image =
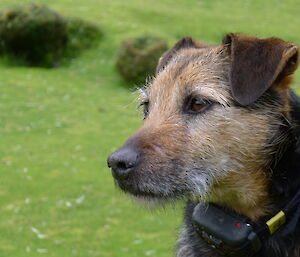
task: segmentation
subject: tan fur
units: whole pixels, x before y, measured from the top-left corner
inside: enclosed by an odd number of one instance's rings
[[[228,70],[230,58],[223,46],[213,48],[199,49],[185,49],[153,81],[147,91],[145,98],[150,101],[150,113],[143,126],[137,134],[144,134],[143,142],[148,144],[147,151],[149,158],[158,159],[168,156],[182,159],[188,162],[203,160],[205,166],[213,166],[221,170],[223,174],[211,174],[215,180],[212,187],[203,200],[210,201],[229,206],[240,213],[246,215],[255,220],[271,211],[271,207],[267,190],[267,184],[268,178],[265,171],[268,155],[265,148],[271,136],[281,123],[279,117],[286,114],[289,110],[289,102],[285,103],[285,108],[276,110],[276,105],[272,113],[264,109],[254,112],[234,106],[228,83]],[[181,107],[183,103],[183,95],[195,93],[220,103],[216,111],[194,118],[200,120],[191,126],[181,122]],[[184,61],[188,63],[178,74]],[[286,88],[287,81],[284,81],[284,88]],[[197,196],[193,195],[194,199],[201,196]],[[177,74],[176,80],[173,75]],[[205,117],[209,115],[209,120]]]

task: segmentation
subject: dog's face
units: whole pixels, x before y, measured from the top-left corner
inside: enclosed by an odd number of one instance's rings
[[[176,46],[162,57],[158,66],[158,73],[149,86],[142,90],[140,99],[145,118],[144,125],[132,136],[128,140],[125,145],[110,156],[108,162],[112,169],[117,185],[122,189],[140,199],[149,201],[171,200],[182,198],[231,203],[236,202],[238,210],[246,203],[251,206],[257,203],[258,199],[265,201],[267,178],[264,168],[268,162],[269,152],[274,149],[268,145],[281,124],[282,116],[287,110],[289,103],[283,103],[288,89],[278,86],[274,90],[274,99],[269,96],[261,96],[274,82],[281,73],[280,82],[296,67],[295,57],[297,50],[294,45],[279,41],[288,46],[282,48],[288,60],[281,64],[280,71],[276,65],[277,77],[272,70],[273,79],[268,78],[270,83],[265,90],[248,88],[240,83],[241,78],[235,78],[234,69],[239,69],[234,65],[241,65],[234,60],[237,46],[236,41],[241,39],[242,35],[229,35],[221,45],[214,47],[198,44],[190,39],[184,39],[178,42]],[[241,86],[250,92],[245,96],[243,91],[239,92]],[[259,39],[245,38],[249,41]],[[288,61],[292,62],[286,67]],[[275,84],[282,85],[279,81]],[[263,100],[256,101],[259,97]],[[279,62],[283,57],[283,51]]]

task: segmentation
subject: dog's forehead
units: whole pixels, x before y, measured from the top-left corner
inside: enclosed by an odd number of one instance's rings
[[[157,75],[148,91],[149,97],[156,100],[163,99],[166,101],[171,101],[171,99],[178,101],[177,97],[184,97],[191,94],[198,94],[209,99],[215,100],[225,104],[231,101],[231,97],[228,77],[230,65],[229,60],[229,56],[221,46],[199,49],[192,48],[183,50],[174,57],[163,71]]]

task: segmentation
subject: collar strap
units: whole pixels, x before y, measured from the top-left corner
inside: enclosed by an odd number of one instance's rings
[[[265,237],[267,235],[271,235],[281,228],[282,236],[285,237],[293,231],[295,230],[300,220],[300,189],[299,189],[292,199],[275,215],[268,220],[267,220],[265,224],[267,226],[263,226],[259,229],[258,230],[258,234],[262,234],[262,237]],[[285,226],[287,224],[290,226]]]
[[[236,256],[250,257],[255,255],[260,251],[265,240],[280,232],[279,237],[283,239],[291,235],[295,232],[300,220],[300,188],[293,198],[287,203],[283,209],[260,226],[251,223],[248,217],[236,214],[236,213],[226,208],[210,203],[206,204],[200,203],[195,206],[192,218],[194,228],[198,235],[208,244],[226,256],[238,257]]]

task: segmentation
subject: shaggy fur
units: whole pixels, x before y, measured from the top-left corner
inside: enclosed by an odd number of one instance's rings
[[[144,108],[145,121],[143,126],[117,151],[109,157],[108,164],[112,168],[116,183],[121,189],[144,201],[159,202],[173,201],[179,199],[188,200],[183,228],[178,242],[177,257],[222,256],[199,239],[191,225],[191,213],[196,202],[213,202],[227,207],[250,218],[257,225],[262,224],[273,214],[280,209],[287,199],[291,198],[300,184],[299,166],[297,162],[299,157],[295,150],[300,151],[297,140],[299,119],[299,104],[289,88],[290,76],[298,66],[298,49],[296,45],[277,39],[260,39],[237,34],[228,34],[219,46],[209,46],[186,37],[178,42],[175,47],[163,55],[157,67],[157,74],[148,86],[141,91],[141,104]],[[299,257],[300,233],[300,226],[296,223],[296,229],[289,233],[279,231],[269,240],[264,241],[264,247],[257,257],[280,256]]]

